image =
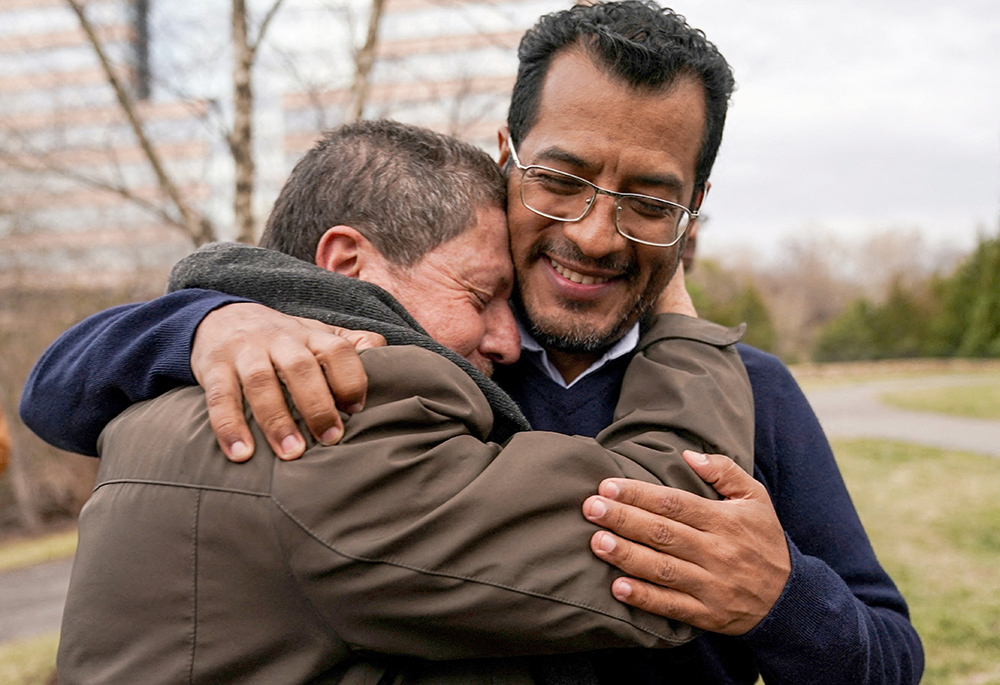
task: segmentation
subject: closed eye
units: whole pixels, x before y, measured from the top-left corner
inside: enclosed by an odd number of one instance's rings
[[[641,216],[655,219],[668,218],[675,218],[680,211],[678,207],[657,200],[653,198],[638,196],[627,196],[623,198],[623,206]]]
[[[480,311],[484,310],[492,300],[492,297],[481,291],[472,288],[470,291],[473,297],[473,301],[477,309]]]
[[[533,169],[530,177],[525,180],[538,185],[548,192],[560,195],[574,195],[584,191],[587,187],[584,183],[572,177],[545,171]]]

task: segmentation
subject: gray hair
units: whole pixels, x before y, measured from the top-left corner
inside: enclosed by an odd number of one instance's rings
[[[314,263],[316,249],[322,234],[335,225],[348,225],[362,233],[389,262],[406,267],[413,266],[434,248],[462,234],[476,224],[478,209],[487,205],[506,209],[506,183],[498,166],[482,149],[433,131],[388,120],[358,122],[325,132],[321,140],[297,163],[273,207],[260,245]]]

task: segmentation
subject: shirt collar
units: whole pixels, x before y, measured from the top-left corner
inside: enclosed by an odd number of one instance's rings
[[[567,384],[559,371],[552,363],[546,351],[542,346],[528,331],[525,325],[518,318],[517,323],[521,339],[522,351],[526,353],[529,359],[552,380],[562,387],[567,389],[571,387],[583,378],[599,369],[609,362],[632,352],[636,349],[640,338],[638,322],[616,343],[588,368],[571,382]]]

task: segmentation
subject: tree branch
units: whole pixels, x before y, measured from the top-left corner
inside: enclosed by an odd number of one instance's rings
[[[269,9],[261,23],[258,30],[257,37],[249,47],[252,59],[256,57],[257,50],[265,39],[267,31],[271,22],[285,0],[276,0]]]
[[[32,157],[34,163],[23,161],[16,156],[0,152],[0,160],[6,165],[14,169],[31,173],[50,173],[60,177],[66,178],[86,186],[116,194],[134,204],[158,217],[166,223],[182,231],[190,236],[189,228],[184,222],[169,214],[163,207],[140,196],[124,185],[116,184],[79,172],[71,167],[59,165],[44,161],[44,155],[36,155]]]
[[[253,108],[254,100],[252,74],[253,55],[248,38],[248,21],[246,0],[232,0],[231,20],[232,24],[233,78],[233,123],[232,134],[229,139],[230,149],[234,164],[234,185],[233,208],[238,241],[253,244],[255,237],[255,219],[253,211],[253,197],[255,189],[255,162],[253,154]]]
[[[371,0],[371,9],[369,17],[366,40],[363,46],[358,52],[355,59],[356,69],[355,76],[351,89],[349,105],[345,119],[346,124],[362,119],[365,102],[367,98],[369,87],[369,78],[374,62],[377,38],[381,17],[386,0]]]
[[[210,223],[187,205],[166,170],[155,148],[148,138],[132,101],[113,69],[93,26],[87,18],[79,0],[65,0],[76,15],[89,42],[100,62],[106,78],[114,90],[121,109],[139,143],[141,148],[155,175],[160,189],[178,211],[189,234],[195,243],[199,245],[214,239],[214,232]]]

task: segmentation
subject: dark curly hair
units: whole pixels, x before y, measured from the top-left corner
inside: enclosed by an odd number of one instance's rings
[[[727,109],[735,84],[730,66],[702,31],[689,27],[684,17],[649,0],[624,0],[591,5],[580,5],[544,16],[522,38],[519,49],[519,68],[508,116],[508,126],[515,145],[520,143],[537,120],[540,97],[546,74],[554,57],[567,49],[581,46],[601,69],[633,88],[660,89],[668,87],[680,76],[694,76],[703,84],[706,101],[706,126],[696,169],[696,188],[703,188],[708,179],[721,142]]]

